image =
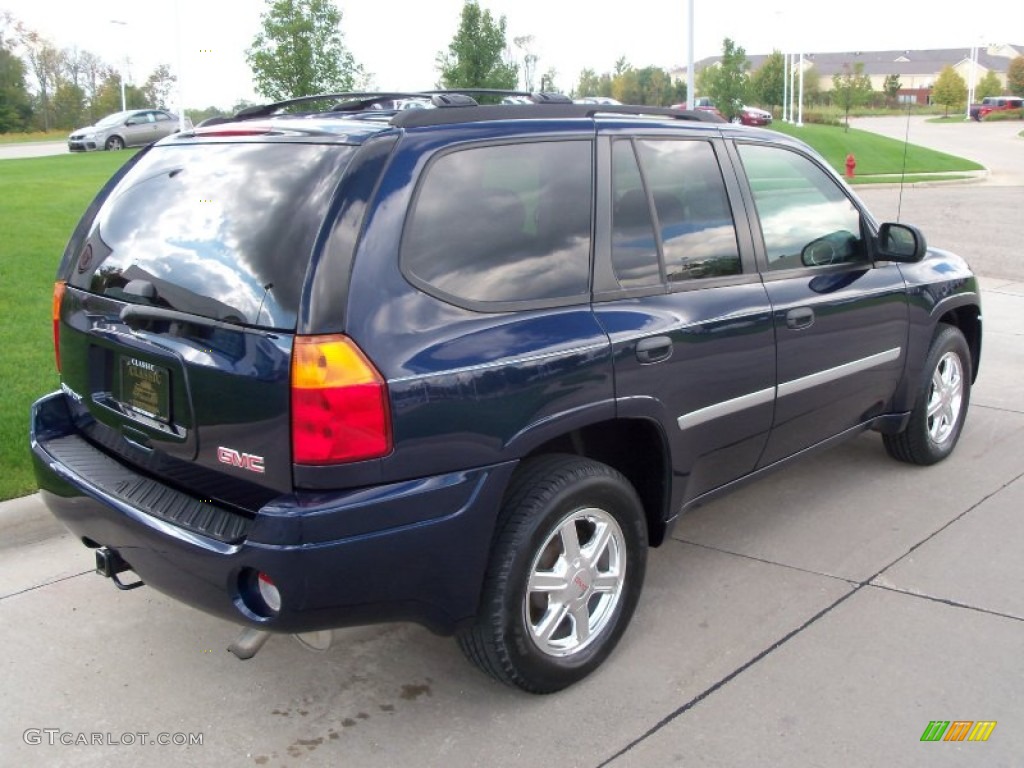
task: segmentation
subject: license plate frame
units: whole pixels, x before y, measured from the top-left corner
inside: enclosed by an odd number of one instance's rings
[[[171,420],[170,373],[168,368],[127,356],[121,356],[120,361],[120,381],[121,389],[119,401],[129,412],[149,418],[164,424],[169,424]]]

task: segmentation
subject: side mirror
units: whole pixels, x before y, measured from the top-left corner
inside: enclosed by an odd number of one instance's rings
[[[914,226],[895,223],[886,223],[881,225],[877,238],[878,248],[878,256],[882,259],[898,262],[913,263],[922,260],[927,250],[926,240],[922,232]]]

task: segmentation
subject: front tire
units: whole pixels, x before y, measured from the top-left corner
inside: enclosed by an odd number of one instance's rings
[[[958,328],[942,324],[933,339],[926,361],[923,380],[920,384],[914,409],[907,427],[899,434],[882,436],[888,454],[897,460],[920,465],[931,465],[946,458],[953,450],[960,436],[969,406],[972,376],[971,357],[965,338]]]
[[[601,463],[575,456],[555,455],[528,460],[516,471],[500,514],[478,614],[473,625],[461,632],[457,640],[469,659],[497,680],[533,693],[552,693],[575,683],[595,670],[613,650],[631,619],[641,591],[646,566],[647,532],[642,506],[634,488],[619,472]]]
[[[105,147],[108,151],[118,151],[124,149],[125,145],[123,139],[118,136],[110,136],[106,142]]]

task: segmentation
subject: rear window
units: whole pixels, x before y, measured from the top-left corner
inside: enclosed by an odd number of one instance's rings
[[[341,145],[245,143],[154,147],[117,185],[95,216],[87,241],[71,269],[70,283],[77,288],[137,303],[163,307],[228,322],[268,328],[294,329],[307,267],[334,190],[355,148]]]

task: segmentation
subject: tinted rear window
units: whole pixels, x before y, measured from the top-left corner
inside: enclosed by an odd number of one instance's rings
[[[83,249],[71,271],[71,284],[85,290],[226,321],[269,328],[294,329],[307,267],[334,190],[355,148],[339,145],[255,144],[202,144],[153,148],[120,182],[99,210]]]

